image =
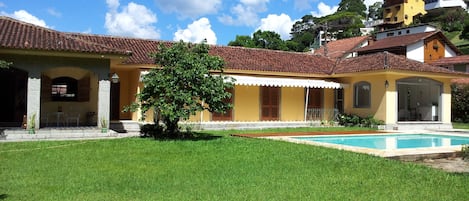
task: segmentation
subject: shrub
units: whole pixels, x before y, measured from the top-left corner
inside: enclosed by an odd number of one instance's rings
[[[348,126],[358,126],[369,127],[373,127],[377,125],[383,125],[384,123],[384,121],[376,119],[372,116],[370,116],[363,118],[357,115],[351,114],[340,114],[338,117],[338,121],[339,125]]]

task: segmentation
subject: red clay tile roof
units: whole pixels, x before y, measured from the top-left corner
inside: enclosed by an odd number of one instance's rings
[[[328,58],[333,59],[341,58],[347,53],[351,52],[356,49],[361,47],[360,46],[364,41],[368,40],[369,36],[359,36],[357,37],[347,38],[329,42],[327,44],[328,53],[327,56]],[[317,50],[316,49],[315,54],[324,55],[324,46],[322,46]]]
[[[382,39],[374,41],[370,45],[360,48],[356,50],[359,54],[363,53],[367,53],[380,52],[386,50],[396,49],[408,47],[406,46],[413,44],[430,37],[437,35],[444,40],[446,44],[458,54],[461,54],[460,50],[456,47],[443,35],[441,31],[431,31],[429,32],[424,32],[420,33],[389,37]]]
[[[36,50],[56,51],[67,52],[85,53],[102,54],[107,54],[128,55],[129,52],[119,49],[111,48],[104,45],[78,39],[57,31],[19,21],[5,16],[0,16],[0,48]]]
[[[469,85],[469,78],[458,78],[456,79],[452,79],[451,82],[455,84],[458,84]]]
[[[331,60],[319,55],[314,55],[307,53],[300,53],[238,47],[220,46],[211,46],[210,54],[220,56],[225,60],[227,69],[274,72],[283,72],[315,74],[321,74],[326,75],[332,73],[346,73],[377,70],[384,69],[384,62],[386,57],[388,62],[388,69],[405,70],[421,72],[431,72],[457,74],[444,68],[442,68],[410,60],[403,57],[388,53],[380,53],[351,58],[343,60],[336,64]],[[153,60],[148,54],[155,51],[160,44],[170,45],[174,42],[119,37],[94,35],[88,34],[66,33],[56,31],[22,22],[6,17],[0,17],[0,48],[9,49],[22,49],[52,51],[71,52],[102,54],[125,54],[132,53],[125,62],[129,64],[154,64]]]
[[[439,67],[408,59],[404,56],[394,54],[386,52],[381,52],[379,53],[370,54],[357,57],[349,58],[341,60],[335,67],[334,72],[335,74],[361,72],[383,70],[397,70],[417,72],[442,73],[451,74],[464,74],[469,75],[469,74],[457,72],[452,71],[445,68]]]
[[[469,64],[469,55],[460,55],[462,56],[448,57],[442,58],[431,63],[433,65],[443,66],[447,65],[460,64]]]
[[[282,72],[305,73],[324,74],[329,73],[333,63],[326,58],[305,53],[300,53],[249,48],[225,46],[211,46],[209,53],[223,58],[226,64],[226,69],[261,71]],[[153,60],[149,55],[149,53],[155,52],[160,44],[163,43],[170,46],[173,42],[153,40],[108,36],[69,33],[74,37],[97,43],[105,44],[114,48],[127,49],[134,53],[123,63],[130,64],[154,64]]]
[[[66,34],[77,38],[95,43],[103,44],[110,47],[120,49],[124,49],[129,51],[133,53],[128,59],[123,62],[125,64],[154,64],[154,60],[148,55],[151,53],[157,51],[159,45],[163,43],[169,45],[173,42],[171,42],[154,40],[131,38],[115,36],[109,36],[88,34],[70,33]]]
[[[221,56],[225,61],[226,67],[230,69],[260,71],[283,72],[305,73],[320,74],[328,74],[334,64],[332,61],[324,57],[307,53],[288,52],[272,50],[225,46],[212,46],[209,54]]]

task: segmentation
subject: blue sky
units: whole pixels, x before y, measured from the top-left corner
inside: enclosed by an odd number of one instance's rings
[[[183,40],[187,42],[199,42],[206,38],[209,44],[225,45],[230,41],[235,39],[236,35],[251,35],[257,30],[268,30],[278,32],[284,40],[290,38],[289,32],[293,23],[308,13],[317,16],[323,16],[335,12],[340,0],[236,0],[229,1],[220,0],[77,0],[0,0],[0,14],[56,30],[61,31],[134,37],[141,38],[165,40]],[[380,0],[365,0],[365,4],[369,5]]]

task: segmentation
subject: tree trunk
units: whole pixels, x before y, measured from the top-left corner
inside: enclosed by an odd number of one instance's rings
[[[169,135],[174,136],[176,136],[179,131],[178,125],[178,121],[180,120],[177,119],[175,120],[165,119],[164,122],[166,126],[166,131]]]

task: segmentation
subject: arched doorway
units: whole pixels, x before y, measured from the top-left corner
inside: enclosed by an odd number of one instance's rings
[[[0,68],[0,89],[3,98],[0,99],[0,127],[20,127],[23,121],[23,117],[26,113],[27,82],[28,78],[28,73],[24,71],[10,67],[11,68]]]
[[[397,79],[398,100],[398,121],[440,121],[441,115],[441,101],[442,83],[431,79],[419,77],[413,77],[411,78],[406,78],[398,80]]]

